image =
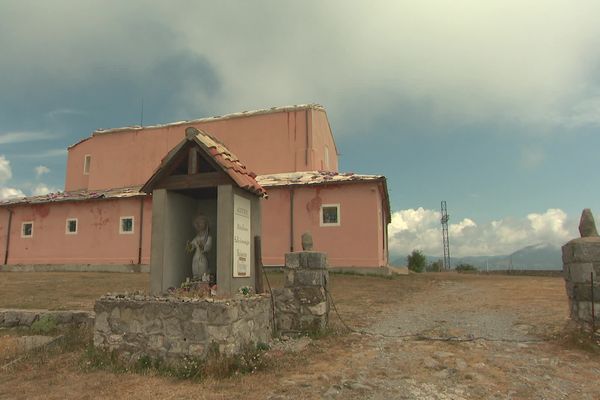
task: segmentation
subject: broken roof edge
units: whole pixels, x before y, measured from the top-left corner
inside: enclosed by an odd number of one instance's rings
[[[98,129],[93,132],[91,136],[95,136],[126,131],[136,131],[152,129],[158,129],[168,127],[173,127],[196,123],[225,120],[239,118],[261,115],[281,112],[285,112],[311,109],[325,111],[324,106],[314,103],[310,103],[308,104],[304,104],[284,106],[237,112],[231,113],[220,116],[214,116],[190,120],[178,121],[169,123],[143,126],[132,126],[104,129]]]
[[[140,185],[120,188],[91,190],[83,189],[68,191],[51,192],[45,195],[18,197],[8,199],[0,200],[0,208],[5,207],[64,202],[73,202],[95,200],[106,200],[122,198],[127,198],[148,196],[149,195],[140,191]]]
[[[298,186],[307,186],[327,184],[358,183],[379,181],[387,178],[382,175],[359,174],[351,172],[340,172],[312,170],[314,171],[299,171],[271,174],[265,174],[257,175],[256,179],[262,186],[267,187]],[[321,180],[303,181],[299,181],[303,177],[321,178]],[[279,179],[277,182],[273,181]]]
[[[256,180],[266,189],[310,187],[318,186],[341,185],[372,183],[380,185],[382,201],[386,212],[386,222],[391,224],[391,206],[387,182],[387,178],[383,175],[373,175],[324,171],[302,171],[298,172],[294,172],[275,174],[266,174],[257,176]],[[287,176],[296,179],[294,180],[275,182],[265,182],[270,179],[283,178]],[[311,176],[315,178],[330,178],[321,180],[307,181],[298,181],[303,176]]]

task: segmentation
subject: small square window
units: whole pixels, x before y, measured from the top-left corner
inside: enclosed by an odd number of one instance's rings
[[[321,206],[321,215],[320,226],[340,226],[340,204],[325,204]]]
[[[91,161],[91,154],[90,156],[89,154],[84,156],[84,163],[83,174],[85,175],[89,175],[90,171]]]
[[[66,234],[77,234],[78,224],[78,220],[74,218],[70,218],[66,220]]]
[[[33,222],[23,222],[22,225],[21,233],[21,237],[25,238],[29,238],[33,236]]]
[[[119,230],[121,234],[132,234],[134,231],[134,218],[132,217],[121,217],[120,220],[120,226]]]

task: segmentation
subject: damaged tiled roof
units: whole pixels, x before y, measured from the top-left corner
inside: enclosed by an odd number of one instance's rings
[[[359,183],[366,182],[377,182],[381,183],[381,192],[383,204],[386,212],[386,219],[387,223],[391,223],[391,212],[386,178],[382,175],[370,175],[350,173],[343,173],[328,171],[304,171],[302,172],[295,172],[275,174],[261,175],[255,177],[259,184],[267,188],[301,186]]]
[[[187,138],[192,138],[202,147],[207,151],[212,158],[233,181],[240,187],[262,197],[266,197],[266,191],[256,180],[256,174],[248,170],[244,164],[219,141],[206,133],[195,128],[190,128],[186,129]]]
[[[139,191],[141,187],[137,186],[138,187],[131,187],[115,189],[97,190],[81,190],[65,192],[49,193],[44,195],[25,197],[13,198],[4,200],[0,200],[0,207],[4,206],[24,204],[40,204],[54,202],[83,201],[88,200],[99,199],[123,198],[141,196],[146,196],[146,194]]]
[[[347,183],[352,182],[375,181],[385,179],[385,177],[380,175],[369,175],[350,173],[343,173],[327,171],[304,171],[302,172],[295,172],[275,174],[257,176],[257,180],[262,186],[269,187],[283,186],[302,185],[318,185],[330,183]]]

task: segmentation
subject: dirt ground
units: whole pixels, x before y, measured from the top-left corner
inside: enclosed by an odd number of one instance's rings
[[[290,341],[269,351],[270,366],[264,371],[222,380],[208,380],[198,383],[151,375],[117,374],[105,371],[83,372],[80,367],[81,350],[29,359],[0,372],[0,399],[60,399],[64,398],[93,399],[125,398],[138,399],[229,399],[233,398],[272,399],[590,399],[600,399],[600,355],[563,339],[568,310],[563,278],[547,277],[485,276],[443,273],[403,276],[390,279],[332,275],[331,291],[342,319],[357,332],[343,332],[343,327],[335,313],[330,316],[333,334],[319,339]],[[66,275],[60,287],[79,287],[84,276]],[[19,278],[11,277],[11,282],[4,281],[6,274],[0,274],[0,289],[14,285]],[[77,298],[81,307],[90,309],[94,296]],[[273,285],[279,285],[280,275],[270,276]],[[109,281],[103,291],[117,291]],[[7,307],[3,292],[0,296],[0,307]],[[35,278],[31,276],[23,280],[32,285]],[[20,300],[13,298],[9,304],[16,304]],[[57,296],[55,305],[64,302]],[[282,347],[295,350],[283,353]],[[129,278],[141,275],[123,275]]]

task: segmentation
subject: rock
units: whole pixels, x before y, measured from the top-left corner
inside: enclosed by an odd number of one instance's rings
[[[436,377],[441,379],[445,379],[449,377],[450,373],[448,370],[440,370],[442,371],[435,372],[433,375]]]
[[[590,209],[586,207],[583,211],[580,219],[579,230],[581,237],[599,237],[596,227],[594,219]]]
[[[430,357],[426,357],[423,361],[424,366],[430,369],[439,369],[441,366],[439,362],[434,359]]]
[[[312,235],[308,232],[306,232],[302,234],[302,249],[305,251],[312,251],[313,249],[313,240]]]
[[[456,369],[460,371],[464,370],[466,369],[468,365],[467,364],[463,359],[459,358],[455,360],[456,365]]]
[[[324,398],[329,398],[336,397],[340,394],[340,390],[334,386],[330,387],[323,395]]]
[[[363,384],[359,382],[351,382],[353,383],[349,383],[347,387],[353,390],[365,391],[369,391],[373,389],[370,386]]]
[[[438,359],[442,359],[452,357],[454,356],[454,353],[442,351],[438,351],[434,353],[434,357]]]

